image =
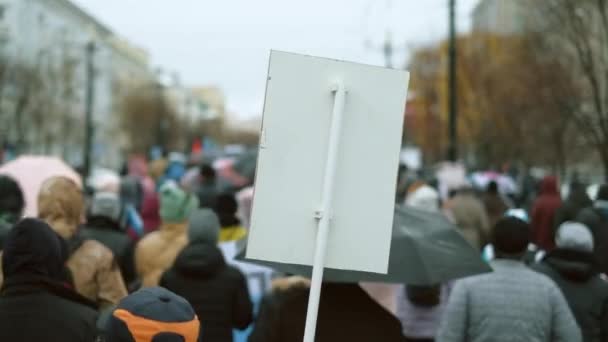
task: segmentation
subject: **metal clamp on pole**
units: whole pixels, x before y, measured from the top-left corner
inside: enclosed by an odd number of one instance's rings
[[[337,166],[337,162],[343,115],[346,91],[342,82],[338,82],[332,89],[335,93],[330,132],[327,160],[324,173],[321,208],[315,212],[315,218],[318,219],[318,228],[317,232],[310,292],[305,327],[304,342],[314,342],[315,337],[320,296],[324,270],[328,237],[329,233],[329,226],[332,215],[332,207],[335,177]]]

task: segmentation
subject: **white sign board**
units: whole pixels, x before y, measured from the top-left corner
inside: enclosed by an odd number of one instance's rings
[[[321,205],[325,168],[328,158],[328,147],[334,101],[332,90],[337,81],[346,91],[337,155],[331,215],[324,267],[381,273],[387,273],[393,219],[394,199],[401,143],[404,112],[409,74],[403,71],[282,52],[272,51],[270,59],[250,230],[246,258],[278,262],[313,265],[318,221],[314,215]]]

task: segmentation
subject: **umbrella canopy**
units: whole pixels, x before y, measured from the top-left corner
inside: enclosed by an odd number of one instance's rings
[[[323,281],[348,283],[363,282],[404,283],[414,285],[428,285],[441,283],[450,280],[487,272],[491,272],[491,268],[482,260],[479,252],[470,245],[453,225],[442,215],[407,207],[397,207],[395,211],[388,274],[382,274],[325,268]],[[243,260],[273,268],[284,273],[302,275],[310,278],[313,268],[309,266],[270,262],[248,259]],[[245,253],[242,251],[239,256],[242,260]]]
[[[79,174],[59,158],[43,156],[22,156],[0,167],[0,174],[8,175],[16,180],[23,190],[26,204],[25,212],[25,216],[36,217],[38,213],[37,206],[37,199],[40,188],[44,181],[52,177],[59,176],[64,176],[73,180],[82,188],[82,180]]]

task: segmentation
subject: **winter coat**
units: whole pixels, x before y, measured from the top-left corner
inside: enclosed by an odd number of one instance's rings
[[[553,176],[547,176],[542,181],[539,196],[534,203],[532,210],[531,220],[531,224],[533,232],[533,242],[542,249],[549,251],[555,247],[554,238],[554,225],[556,213],[562,202],[559,194],[557,178]]]
[[[347,341],[352,342],[364,342],[381,341],[385,342],[404,341],[401,331],[401,326],[398,320],[370,297],[362,288],[355,284],[337,284],[325,283],[322,287],[315,341],[322,342]],[[302,286],[297,286],[281,291],[276,291],[264,299],[252,333],[249,338],[250,342],[300,341],[303,339],[307,305],[308,303],[309,289]]]
[[[436,340],[440,342],[524,341],[529,342],[582,342],[580,331],[564,297],[558,287],[547,277],[529,269],[520,261],[498,259],[490,262],[494,272],[470,277],[456,281],[449,300]]]
[[[584,223],[592,232],[594,244],[594,253],[596,269],[600,272],[608,275],[608,206],[603,208],[603,203],[596,203],[601,201],[596,201],[595,208],[588,208],[581,211],[577,217],[577,221]]]
[[[135,280],[134,257],[134,244],[130,238],[118,223],[104,217],[90,217],[86,226],[81,229],[81,234],[84,239],[96,240],[111,250],[119,265],[125,284],[128,284]]]
[[[135,261],[136,271],[142,282],[142,286],[147,287],[157,286],[163,273],[172,266],[177,256],[188,243],[187,230],[187,222],[182,223],[165,223],[156,231],[149,234],[142,238],[136,247],[135,254]]]
[[[557,211],[555,216],[555,220],[554,227],[559,227],[559,225],[567,221],[575,221],[577,216],[581,210],[586,209],[584,208],[592,207],[593,203],[587,194],[585,188],[581,187],[575,187],[569,195],[567,199]]]
[[[127,290],[120,271],[120,268],[111,250],[98,241],[85,239],[78,234],[67,241],[70,255],[67,265],[71,273],[76,291],[88,299],[96,303],[102,309],[116,304],[127,295]]]
[[[115,305],[128,294],[118,266],[111,251],[101,243],[93,240],[86,240],[78,235],[67,241],[69,258],[66,264],[75,290],[81,295],[91,301],[96,303],[97,307],[101,309]],[[4,277],[0,274],[0,286],[4,281]]]
[[[14,283],[11,279],[5,283],[0,296],[0,341],[25,342],[35,341],[66,342],[96,341],[97,333],[96,325],[97,315],[94,305],[71,290],[62,286],[42,282],[38,279],[30,281],[25,277]]]
[[[223,227],[220,231],[219,241],[220,243],[240,240],[246,237],[248,231],[243,227],[239,225],[235,225],[233,226]]]
[[[499,193],[485,193],[483,197],[483,203],[489,219],[489,225],[490,229],[502,218],[509,207],[505,201]]]
[[[534,265],[532,268],[550,277],[562,291],[572,311],[581,330],[584,342],[595,342],[608,341],[608,282],[601,279],[593,267],[593,255],[585,253],[572,251],[558,248],[548,254],[541,263]]]
[[[222,253],[218,247],[205,243],[196,243],[188,246],[179,254],[173,267],[163,275],[159,285],[185,298],[193,307],[201,323],[201,341],[232,342],[232,328],[244,329],[253,321],[253,310],[245,278],[239,270],[226,264]]]
[[[199,200],[199,207],[204,208],[214,208],[216,203],[216,199],[220,191],[219,186],[215,180],[212,181],[202,182],[199,184],[196,190],[196,194]]]
[[[2,261],[3,271],[6,278],[0,292],[0,341],[94,341],[96,336],[96,318],[95,303],[89,301],[72,290],[69,286],[65,263],[68,257],[68,249],[65,241],[60,237],[43,221],[35,219],[24,219],[15,226],[7,238]]]
[[[457,195],[445,203],[446,215],[453,219],[455,223],[469,243],[480,250],[488,239],[489,233],[489,220],[485,209],[483,205],[473,194],[465,193]]]

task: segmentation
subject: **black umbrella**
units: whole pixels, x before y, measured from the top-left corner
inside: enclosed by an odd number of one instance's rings
[[[388,273],[384,274],[326,268],[324,272],[324,281],[350,283],[363,281],[368,282],[403,283],[414,285],[427,285],[436,284],[450,280],[487,272],[491,272],[491,268],[482,260],[478,251],[467,242],[454,225],[449,222],[443,215],[428,212],[409,207],[402,207],[398,206],[395,210]],[[294,274],[311,277],[313,267],[301,265],[271,262],[242,258],[245,254],[244,248],[237,258],[260,265],[267,266],[288,274]]]

